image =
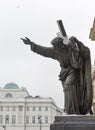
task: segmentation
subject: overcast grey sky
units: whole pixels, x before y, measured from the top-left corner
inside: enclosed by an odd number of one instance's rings
[[[27,36],[28,37],[33,41],[41,45],[46,46],[51,46],[50,42],[55,36],[56,38],[56,33],[59,31],[57,25],[56,20],[61,19],[62,19],[63,22],[68,36],[75,36],[86,45],[90,48],[91,52],[91,56],[92,64],[95,57],[95,41],[92,42],[89,38],[89,33],[92,26],[95,15],[95,0],[0,0],[0,86],[3,87],[6,83],[10,82],[14,82],[18,84],[19,86],[23,86],[26,87],[30,94],[34,96],[39,95],[45,97],[51,97],[55,100],[56,104],[60,107],[63,107],[63,92],[61,84],[59,80],[58,81],[58,76],[60,71],[60,67],[58,62],[38,55],[30,51],[30,47],[25,45],[20,39],[21,37],[23,38]]]

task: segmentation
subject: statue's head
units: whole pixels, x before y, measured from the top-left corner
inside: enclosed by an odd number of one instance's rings
[[[64,46],[63,39],[61,37],[58,37],[54,38],[51,42],[51,43],[55,49],[59,49],[64,48],[65,44]]]

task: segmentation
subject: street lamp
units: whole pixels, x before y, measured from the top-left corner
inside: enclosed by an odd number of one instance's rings
[[[40,130],[41,130],[42,126],[41,124],[42,124],[41,116],[38,116],[38,120],[40,125]]]

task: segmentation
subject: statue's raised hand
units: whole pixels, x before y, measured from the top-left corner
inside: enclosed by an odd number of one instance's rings
[[[37,45],[28,38],[26,36],[25,38],[21,38],[22,41],[26,44],[31,46],[31,50],[33,50],[35,45]]]
[[[21,39],[25,44],[29,45],[33,44],[32,43],[29,38],[25,37],[27,38],[21,38]]]

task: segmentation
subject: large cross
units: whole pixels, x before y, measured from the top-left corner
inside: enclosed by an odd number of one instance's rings
[[[69,40],[64,27],[62,21],[63,20],[58,20],[57,22],[60,32],[57,33],[58,37],[60,37],[64,40],[64,44],[68,44],[69,42]]]

